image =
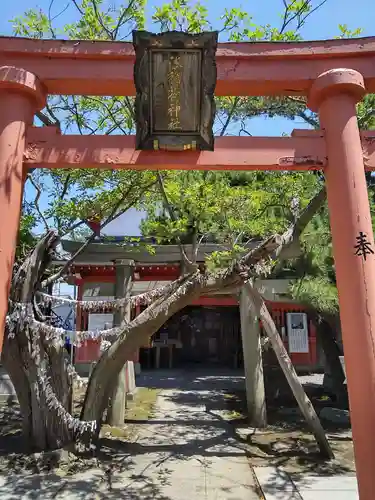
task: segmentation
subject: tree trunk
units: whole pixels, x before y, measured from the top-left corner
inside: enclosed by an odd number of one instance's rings
[[[269,338],[281,368],[285,375],[298,404],[298,405],[318,443],[321,453],[326,457],[330,459],[335,457],[326,437],[324,430],[314,409],[300,382],[287,352],[273,320],[262,298],[249,282],[244,285],[252,306],[252,314],[261,318],[265,332]]]
[[[123,366],[124,359],[129,359],[140,345],[144,345],[157,330],[174,314],[189,304],[201,294],[201,274],[198,272],[176,281],[172,286],[170,294],[159,298],[129,324],[125,326],[123,332],[108,350],[104,352],[95,367],[90,378],[80,419],[87,421],[96,421],[98,430],[101,424],[102,415],[108,404],[108,400],[111,394],[111,387]]]
[[[2,363],[8,372],[16,391],[22,415],[22,426],[27,448],[42,450],[55,449],[72,442],[78,434],[83,434],[86,427],[68,413],[71,388],[71,379],[68,374],[67,364],[68,360],[63,346],[58,342],[46,339],[44,335],[32,328],[31,319],[36,308],[32,303],[35,291],[43,276],[46,268],[50,261],[57,241],[56,235],[51,232],[39,242],[34,251],[18,270],[13,277],[10,295],[11,299],[2,357]]]
[[[71,391],[71,385],[66,366],[66,360],[62,347],[50,344],[46,349],[37,333],[25,327],[23,332],[18,332],[15,338],[7,338],[4,345],[3,356],[2,360],[15,388],[21,408],[23,433],[26,439],[26,446],[31,449],[45,450],[58,448],[72,441],[73,435],[62,415],[63,410],[69,412],[69,395]],[[61,402],[61,408],[51,406],[51,394],[55,394],[57,400]],[[28,345],[23,344],[27,338]]]

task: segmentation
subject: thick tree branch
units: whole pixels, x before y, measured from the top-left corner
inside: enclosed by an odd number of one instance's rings
[[[192,247],[193,251],[192,252],[194,256],[194,262],[197,262],[199,248],[204,239],[207,235],[207,233],[203,233],[198,240],[198,231],[196,230],[194,230],[193,237],[193,242]]]
[[[315,118],[314,117],[313,115],[309,116],[306,112],[306,99],[304,98],[297,97],[293,96],[289,96],[285,98],[286,100],[303,106],[303,108],[296,112],[296,115],[303,119],[304,121],[310,125],[315,129],[319,129],[319,120]]]
[[[301,118],[307,123],[313,127],[314,129],[318,129],[319,127],[319,121],[310,116],[309,117],[305,111],[301,111],[296,114]]]
[[[54,121],[53,125],[58,127],[61,131],[61,124],[60,120],[59,120],[50,106],[48,102],[46,104],[46,108],[51,117],[55,120]]]
[[[295,222],[285,231],[281,237],[281,244],[275,251],[272,256],[273,260],[278,259],[277,266],[279,267],[282,261],[287,258],[287,252],[290,247],[298,243],[301,235],[311,220],[321,208],[326,200],[326,192],[325,187],[322,187],[320,191],[313,197],[305,209],[301,213]]]
[[[312,199],[306,208],[302,212],[297,220],[281,235],[273,235],[261,243],[255,248],[250,250],[245,256],[240,259],[239,264],[241,266],[253,266],[268,259],[279,259],[279,262],[284,259],[284,252],[289,246],[298,241],[303,231],[314,216],[322,206],[326,198],[326,192],[324,186]]]
[[[130,101],[130,98],[127,96],[125,96],[126,107],[131,115],[134,121],[135,121],[135,111],[134,107]]]
[[[107,402],[110,384],[120,371],[123,365],[123,361],[136,349],[143,344],[175,313],[191,303],[195,298],[202,294],[213,293],[219,290],[233,291],[243,284],[244,279],[240,277],[237,271],[225,272],[217,276],[196,271],[178,279],[148,307],[129,323],[122,325],[123,331],[109,349],[105,351],[98,362],[90,379],[81,415],[81,420],[96,420],[99,428],[101,417]]]
[[[294,225],[294,229],[293,234],[294,238],[299,238],[302,233],[308,224],[324,203],[326,199],[326,190],[324,185],[319,192],[313,197],[307,206],[302,212],[299,217],[296,221]]]
[[[37,111],[39,112],[36,112],[36,117],[46,126],[55,126],[56,124],[48,117],[41,111]]]
[[[131,322],[123,325],[123,332],[108,350],[104,352],[95,367],[87,389],[81,415],[81,420],[96,420],[99,428],[102,414],[106,406],[110,392],[110,384],[118,374],[123,366],[123,361],[138,347],[143,343],[164,324],[166,320],[178,311],[190,303],[193,298],[199,295],[200,291],[199,285],[200,275],[198,270],[195,274],[186,276],[175,282],[168,295],[162,297],[157,300]]]

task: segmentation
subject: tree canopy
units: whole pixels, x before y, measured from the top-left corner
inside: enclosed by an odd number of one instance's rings
[[[102,227],[119,217],[130,207],[142,208],[147,215],[141,226],[143,234],[155,236],[162,242],[191,242],[216,241],[223,245],[222,251],[211,256],[211,265],[222,266],[237,255],[249,239],[266,237],[274,232],[283,231],[320,188],[323,181],[322,176],[310,173],[280,172],[236,173],[204,172],[162,172],[159,176],[152,172],[105,170],[35,170],[28,175],[18,255],[22,256],[34,241],[32,235],[54,227],[62,237],[84,238],[88,236],[86,220],[100,220]],[[52,1],[47,12],[32,8],[12,20],[14,35],[36,38],[60,38],[117,41],[128,41],[132,30],[150,27],[155,31],[180,30],[195,32],[219,27],[221,39],[237,41],[293,41],[302,39],[301,30],[318,9],[323,8],[327,0],[285,0],[280,3],[280,26],[258,25],[250,13],[239,7],[225,8],[218,19],[212,19],[206,7],[199,2],[173,0],[154,8],[151,17],[147,18],[147,0],[131,0],[127,3],[98,0],[71,0],[63,10]],[[131,97],[55,96],[49,98],[46,108],[38,114],[38,125],[57,125],[64,133],[75,132],[83,135],[104,134],[134,134],[134,103]],[[303,256],[280,271],[300,278],[290,291],[296,299],[306,301],[323,300],[319,307],[337,308],[328,218],[326,209],[313,220],[303,238]],[[276,98],[268,97],[217,97],[216,135],[236,134],[251,135],[253,117],[282,117],[292,120],[301,119],[314,128],[319,126],[317,116],[308,110],[304,99],[295,97]],[[372,128],[375,124],[373,108],[374,96],[369,94],[358,106],[358,117],[361,128]],[[358,36],[361,30],[339,24],[336,37]],[[66,9],[70,10],[72,21],[65,25],[61,23]]]

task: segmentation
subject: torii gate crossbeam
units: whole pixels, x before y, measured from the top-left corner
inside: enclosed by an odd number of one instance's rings
[[[84,168],[154,170],[271,170],[324,170],[327,165],[326,143],[323,131],[303,130],[294,130],[291,137],[242,137],[228,136],[215,138],[215,151],[188,151],[184,152],[146,151],[135,150],[135,136],[103,136],[61,135],[57,127],[28,127],[24,157],[24,166],[28,168]],[[375,171],[375,132],[368,131],[361,134],[362,147],[365,160],[364,165],[365,170]]]
[[[169,154],[148,156],[135,151],[127,138],[123,145],[114,144],[123,159],[122,167],[151,168],[161,164],[187,168],[214,167],[231,168],[279,168],[280,151],[291,152],[291,161],[286,161],[284,169],[306,169],[306,164],[299,163],[298,158],[314,156],[310,168],[324,168],[325,174],[337,280],[358,481],[361,500],[373,500],[375,487],[375,248],[364,167],[371,169],[374,163],[372,134],[360,137],[356,115],[356,104],[366,92],[375,92],[375,38],[297,43],[263,43],[219,44],[217,55],[218,72],[217,95],[299,95],[308,97],[310,108],[319,113],[324,137],[315,137],[316,151],[312,149],[311,137],[296,134],[289,142],[268,141],[268,145],[259,138],[247,143],[251,148],[255,147],[257,160],[245,157],[247,153],[237,145],[239,160],[232,159],[225,153],[226,160],[219,160],[218,155],[228,149],[222,140],[213,154],[189,156],[190,162],[179,160]],[[86,150],[77,139],[52,137],[52,131],[35,131],[30,128],[36,110],[43,108],[47,94],[134,95],[133,72],[134,56],[131,45],[127,43],[23,39],[5,37],[0,39],[0,210],[2,221],[0,228],[0,331],[2,335],[8,304],[8,295],[16,244],[25,173],[28,167],[62,165],[66,160],[70,166],[80,166],[80,160],[72,157],[73,148],[92,166],[104,166],[109,149],[111,161],[115,156],[111,137],[97,140],[97,147],[91,143]],[[37,140],[31,148],[30,137],[50,133],[44,144]],[[304,150],[297,154],[303,137],[305,141]]]
[[[330,69],[337,68],[349,68],[360,72],[364,78],[367,91],[375,93],[375,38],[369,37],[360,39],[342,40],[328,40],[307,42],[243,43],[219,43],[216,56],[218,74],[215,95],[223,96],[308,95],[311,85],[319,75]],[[16,66],[37,75],[42,80],[48,94],[135,96],[133,73],[135,57],[132,43],[121,42],[58,40],[32,40],[10,37],[0,37],[0,66]]]

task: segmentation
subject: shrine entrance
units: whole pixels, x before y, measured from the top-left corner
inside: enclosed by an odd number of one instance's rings
[[[135,57],[132,44],[122,43],[50,40],[36,40],[2,37],[0,43],[0,211],[2,218],[0,229],[0,274],[2,281],[0,292],[0,330],[2,336],[8,305],[8,296],[17,237],[24,180],[29,168],[93,168],[243,170],[324,170],[332,233],[342,328],[360,498],[364,500],[372,500],[375,487],[375,329],[375,265],[374,242],[365,175],[365,170],[375,170],[375,132],[359,132],[356,117],[356,105],[366,92],[375,92],[375,38],[294,43],[219,43],[216,53],[217,77],[209,47],[192,45],[189,50],[201,49],[209,53],[212,62],[206,66],[205,95],[195,96],[202,101],[200,126],[185,133],[190,139],[178,140],[173,138],[163,122],[145,123],[138,136],[85,136],[63,135],[54,127],[35,128],[31,125],[35,112],[44,107],[47,94],[134,96],[135,92],[133,74]],[[291,137],[270,138],[242,137],[216,137],[214,146],[210,126],[212,122],[212,104],[206,98],[213,94],[216,82],[216,95],[225,96],[307,96],[310,109],[318,112],[322,129],[318,131],[294,131]],[[138,110],[145,104],[147,95],[158,96],[165,82],[157,80],[159,87],[151,93],[138,82],[138,96],[143,94]],[[160,55],[155,55],[158,68],[169,64],[173,66],[171,76],[180,63],[177,55],[166,59]],[[182,42],[178,39],[173,51],[177,54]],[[191,54],[191,68],[199,69]],[[146,64],[144,55],[137,60],[139,65]],[[183,125],[170,116],[176,128]],[[184,118],[188,124],[193,119],[190,115]],[[178,99],[174,93],[169,99]]]
[[[140,353],[140,364],[146,368],[205,368],[209,367],[238,368],[241,348],[240,316],[237,304],[233,306],[210,306],[198,305],[188,306],[172,316],[152,338],[150,347],[142,349]]]

